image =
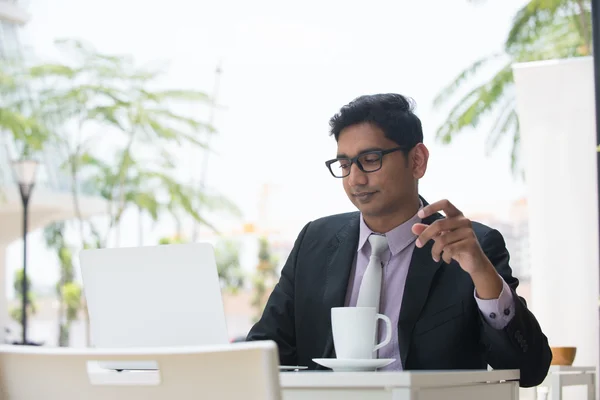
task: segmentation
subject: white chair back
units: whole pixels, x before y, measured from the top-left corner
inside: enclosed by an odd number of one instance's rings
[[[272,400],[281,400],[277,348],[274,342],[267,341],[196,347],[168,348],[90,349],[29,347],[23,346],[0,346],[0,400],[107,400],[163,400],[167,399]],[[98,361],[152,361],[157,363],[158,371],[116,371],[103,369],[98,365]]]

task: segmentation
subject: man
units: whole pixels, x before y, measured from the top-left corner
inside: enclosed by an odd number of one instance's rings
[[[278,344],[281,364],[320,368],[311,359],[335,357],[331,329],[331,307],[373,305],[390,318],[394,329],[392,342],[379,351],[378,358],[397,358],[387,369],[400,370],[485,369],[488,364],[495,369],[520,369],[522,387],[539,385],[547,374],[552,356],[547,340],[535,318],[515,291],[519,281],[512,276],[508,253],[502,236],[497,230],[469,220],[449,201],[443,200],[428,204],[418,193],[418,182],[426,172],[429,154],[424,144],[421,123],[408,100],[399,94],[379,94],[360,97],[345,106],[330,121],[331,133],[337,141],[338,157],[325,163],[333,176],[342,179],[345,192],[359,211],[322,218],[306,224],[298,237],[260,319],[249,333],[248,340],[274,340]],[[377,262],[369,263],[372,255],[379,257]],[[371,254],[371,246],[377,247],[377,254]]]

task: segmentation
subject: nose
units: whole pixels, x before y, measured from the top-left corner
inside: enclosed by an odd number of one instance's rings
[[[356,164],[352,164],[350,168],[350,174],[347,176],[348,182],[352,187],[357,186],[363,186],[367,184],[368,180],[365,172],[363,172]]]

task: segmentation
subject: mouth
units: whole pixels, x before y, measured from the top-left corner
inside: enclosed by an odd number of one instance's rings
[[[362,192],[358,192],[353,194],[353,196],[357,199],[362,201],[370,199],[375,193],[377,193],[378,192],[374,191],[369,192],[366,191]]]

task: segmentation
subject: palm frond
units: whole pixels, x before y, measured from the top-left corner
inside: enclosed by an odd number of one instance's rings
[[[517,117],[514,98],[511,98],[506,101],[502,108],[498,113],[495,121],[486,139],[486,152],[490,153],[498,144],[503,137],[513,129],[515,128],[515,124]]]
[[[575,57],[587,54],[589,50],[584,39],[577,28],[577,23],[578,19],[571,15],[557,15],[546,25],[539,27],[539,31],[529,38],[525,38],[507,48],[507,52],[513,56],[516,61],[520,62],[533,61],[557,58]]]
[[[160,103],[167,101],[180,100],[205,103],[210,104],[212,101],[210,97],[206,94],[202,92],[189,90],[177,90],[173,89],[165,90],[160,90],[148,91],[142,88],[141,93],[145,99],[155,102]]]
[[[524,43],[529,43],[538,39],[542,30],[552,23],[554,17],[558,11],[565,2],[564,0],[531,0],[519,10],[513,19],[512,25],[505,42],[505,49],[510,53],[513,47],[522,45]]]
[[[519,121],[516,117],[514,123],[515,124],[511,154],[511,170],[516,173],[517,168],[520,163],[519,152],[520,154],[520,145],[521,139]]]
[[[455,94],[456,90],[464,84],[468,80],[474,77],[479,71],[483,67],[498,58],[502,54],[492,54],[492,55],[484,57],[476,61],[460,73],[458,75],[451,83],[440,91],[438,95],[434,98],[433,103],[434,107],[440,106],[441,104],[446,102],[449,98]]]
[[[512,69],[510,64],[500,70],[490,81],[475,88],[468,93],[460,100],[456,104],[450,112],[445,122],[437,130],[436,137],[440,139],[445,143],[450,143],[453,136],[462,130],[467,127],[477,127],[482,117],[492,111],[497,104],[502,100],[508,87],[512,82]]]

